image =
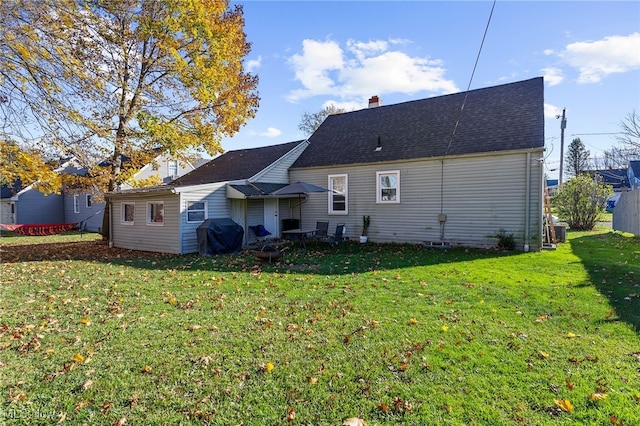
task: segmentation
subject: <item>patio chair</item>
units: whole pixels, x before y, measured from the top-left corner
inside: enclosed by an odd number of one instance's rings
[[[328,236],[328,230],[329,222],[325,221],[317,221],[315,234],[312,237],[312,239],[317,240],[323,240],[327,238]]]
[[[257,225],[248,226],[249,228],[252,232],[257,242],[258,241],[264,241],[266,240],[268,236],[273,235],[261,224]]]
[[[337,224],[335,233],[332,235],[327,236],[327,238],[323,241],[334,244],[344,241],[344,236],[345,230],[346,228],[344,223],[339,223],[341,224]]]

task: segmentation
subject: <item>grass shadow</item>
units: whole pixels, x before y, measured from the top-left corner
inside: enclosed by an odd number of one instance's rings
[[[640,332],[640,237],[634,237],[616,232],[595,234],[587,234],[571,238],[570,242],[573,253],[578,256],[589,274],[591,283],[601,294],[607,298],[612,309],[609,320],[623,321],[634,327],[636,332]]]
[[[346,242],[334,245],[312,242],[303,247],[299,245],[285,245],[279,248],[284,250],[281,258],[276,261],[270,262],[257,259],[251,249],[243,250],[239,253],[205,257],[195,254],[178,255],[147,252],[109,247],[107,243],[97,238],[81,240],[79,236],[71,236],[69,240],[55,240],[48,237],[32,237],[30,245],[22,239],[11,244],[0,244],[0,257],[3,263],[36,262],[43,261],[70,261],[75,260],[125,265],[139,269],[148,269],[207,270],[224,272],[245,271],[254,271],[295,274],[334,274],[341,275],[410,267],[454,263],[482,259],[524,255],[520,252],[461,248],[435,248],[412,244],[385,244]]]

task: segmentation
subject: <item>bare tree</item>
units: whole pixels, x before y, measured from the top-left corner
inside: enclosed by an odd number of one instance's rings
[[[640,155],[640,118],[634,109],[634,111],[628,114],[620,124],[623,135],[617,138],[625,146],[631,151],[635,151],[635,155]]]
[[[301,121],[298,127],[308,136],[314,133],[317,129],[324,121],[329,115],[344,113],[346,111],[337,107],[332,104],[330,104],[320,111],[315,113],[305,112],[302,117]]]

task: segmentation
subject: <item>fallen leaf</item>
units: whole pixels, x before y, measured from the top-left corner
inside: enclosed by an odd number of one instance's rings
[[[573,390],[575,389],[575,385],[567,378],[565,380],[566,385],[569,390]]]
[[[615,426],[624,426],[624,423],[620,420],[618,419],[616,415],[612,414],[611,414],[609,418],[610,422]]]
[[[408,321],[408,325],[414,325],[418,323],[417,319],[413,318],[412,318]]]
[[[447,332],[449,328],[448,326],[444,325],[441,328],[441,329],[443,332]]]
[[[364,420],[360,418],[356,418],[352,417],[347,419],[343,422],[342,426],[367,426],[365,421]]]
[[[287,421],[291,423],[295,420],[296,416],[296,412],[294,408],[293,407],[289,407],[287,410]]]
[[[539,355],[541,358],[548,359],[550,358],[550,354],[543,351],[539,351]]]
[[[85,360],[84,356],[82,354],[78,353],[72,357],[72,361],[80,363],[83,363]]]
[[[377,405],[377,409],[386,413],[390,412],[391,411],[389,407],[386,403],[385,404],[384,402]]]
[[[594,401],[597,401],[602,400],[607,398],[608,396],[607,394],[599,393],[592,393],[588,395],[588,398]]]
[[[145,365],[142,370],[143,373],[150,374],[152,371],[152,367],[148,365]]]
[[[570,414],[573,410],[573,406],[569,400],[557,399],[555,399],[555,403],[564,411]]]
[[[90,380],[86,380],[81,387],[82,390],[86,390],[90,389],[93,385],[93,381],[89,379]]]

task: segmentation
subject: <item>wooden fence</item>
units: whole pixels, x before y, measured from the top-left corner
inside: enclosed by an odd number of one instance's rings
[[[631,233],[637,236],[640,236],[640,188],[635,190],[623,192],[622,193],[613,211],[613,221],[612,226],[614,230]]]

